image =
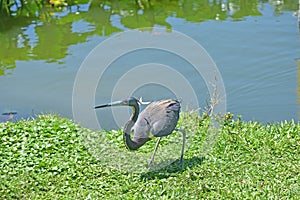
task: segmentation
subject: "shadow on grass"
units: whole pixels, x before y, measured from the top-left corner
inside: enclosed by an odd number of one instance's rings
[[[170,164],[164,167],[157,170],[154,169],[156,168],[148,168],[153,171],[151,171],[144,173],[141,174],[141,180],[146,180],[161,179],[171,177],[177,176],[175,175],[180,174],[189,168],[190,169],[196,166],[197,166],[201,165],[205,158],[203,157],[191,157],[193,158],[185,159],[184,158],[183,165],[181,168],[178,164],[179,162],[179,160],[177,160]],[[160,163],[156,165],[160,165],[162,163]]]

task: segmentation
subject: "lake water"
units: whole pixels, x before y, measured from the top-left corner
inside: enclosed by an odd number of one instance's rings
[[[47,5],[41,8],[31,7],[22,10],[16,6],[11,7],[11,14],[2,11],[0,22],[0,105],[0,121],[15,120],[25,117],[33,116],[38,113],[57,113],[65,117],[73,118],[72,101],[73,87],[77,73],[83,61],[98,44],[124,31],[130,31],[137,28],[150,27],[164,30],[168,32],[176,31],[190,37],[202,46],[216,64],[222,78],[226,92],[226,110],[240,116],[245,120],[256,120],[264,123],[269,122],[287,120],[299,120],[300,110],[300,78],[298,8],[298,1],[260,1],[256,0],[242,1],[201,1],[197,0],[177,1],[128,1],[96,1],[78,1],[80,4],[61,7],[54,7]],[[192,82],[199,82],[199,87],[194,86],[199,102],[199,107],[205,107],[209,98],[205,84],[198,79],[190,69],[185,61],[167,52],[148,49],[143,49],[136,52],[132,52],[115,60],[106,71],[97,88],[95,99],[95,103],[103,103],[111,99],[111,92],[119,79],[131,69],[136,66],[149,63],[157,63],[174,68],[186,77]],[[166,87],[155,84],[150,84],[137,89],[133,94],[146,100],[150,100],[173,97],[175,93]],[[111,110],[97,111],[97,118],[106,120],[101,126],[105,128],[116,127],[116,123],[111,122]],[[94,61],[101,66],[101,60]],[[91,80],[87,79],[86,84]]]

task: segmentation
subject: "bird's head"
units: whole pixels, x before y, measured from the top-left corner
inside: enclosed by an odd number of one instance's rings
[[[119,106],[125,106],[138,107],[140,105],[148,104],[151,102],[144,102],[143,103],[142,98],[139,100],[134,97],[130,97],[124,100],[118,101],[117,101],[110,103],[105,104],[97,106],[95,106],[95,109],[100,108],[106,107]]]
[[[140,104],[139,100],[134,97],[130,97],[126,99],[122,101],[121,100],[121,104],[127,106],[139,106]]]

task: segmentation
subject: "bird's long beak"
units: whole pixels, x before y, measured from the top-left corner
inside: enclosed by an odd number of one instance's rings
[[[125,101],[115,101],[115,102],[99,105],[94,107],[95,109],[100,108],[109,107],[116,106],[120,106],[129,105],[125,103],[127,102]]]

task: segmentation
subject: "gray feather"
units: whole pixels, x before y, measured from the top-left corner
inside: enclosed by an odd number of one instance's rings
[[[137,121],[133,127],[134,134],[133,141],[141,140],[139,138],[149,138],[151,134],[156,137],[166,136],[172,133],[176,126],[179,118],[180,107],[180,103],[175,100],[163,100],[161,101],[153,102],[144,109],[140,114]]]

